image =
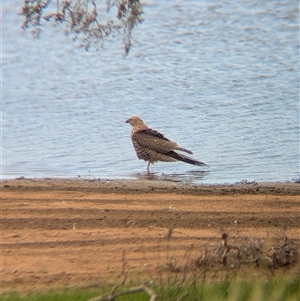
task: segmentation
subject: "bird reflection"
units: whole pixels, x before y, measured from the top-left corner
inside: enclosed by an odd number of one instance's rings
[[[152,172],[134,173],[130,175],[133,177],[142,180],[166,181],[175,182],[180,182],[184,183],[185,182],[192,183],[199,180],[204,179],[209,173],[209,171],[198,171],[192,170],[194,171],[188,171],[185,173],[158,173]]]

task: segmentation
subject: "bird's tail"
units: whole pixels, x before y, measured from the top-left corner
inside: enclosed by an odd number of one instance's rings
[[[193,154],[193,152],[184,148],[178,146],[177,148],[176,146],[176,150],[182,151],[190,154]]]
[[[177,160],[194,165],[202,166],[206,166],[208,167],[210,166],[202,162],[189,157],[181,154],[179,154],[173,151],[170,152],[166,154],[166,155],[171,157]]]

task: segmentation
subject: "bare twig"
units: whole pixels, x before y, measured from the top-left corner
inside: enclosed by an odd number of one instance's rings
[[[239,258],[240,251],[238,247],[233,245],[229,245],[227,244],[228,234],[224,233],[222,235],[222,246],[224,247],[224,251],[222,257],[222,262],[223,266],[225,266],[227,262],[227,258],[226,254],[230,252],[232,250],[237,250],[238,252],[237,257]]]
[[[269,266],[274,269],[275,268],[287,266],[292,264],[298,261],[299,258],[298,247],[294,242],[288,241],[288,237],[284,234],[283,241],[284,242],[277,246],[272,246],[269,250],[268,255],[265,256],[269,263]]]
[[[115,294],[116,289],[123,285],[124,285],[126,279],[126,275],[123,279],[123,281],[119,284],[114,287],[113,288],[111,291],[111,295]]]
[[[88,300],[89,301],[111,301],[115,300],[118,297],[124,295],[136,293],[140,292],[144,292],[150,297],[149,301],[156,301],[158,300],[158,296],[150,287],[145,284],[139,286],[128,288],[116,293],[113,291],[108,295],[104,295],[93,298]]]
[[[168,241],[169,241],[172,235],[173,231],[172,227],[171,229],[170,227],[166,232],[165,236]]]
[[[122,255],[122,270],[121,274],[125,276],[126,278],[126,274],[125,269],[126,263],[125,258],[126,252],[127,251],[123,250]]]
[[[189,291],[192,286],[195,285],[195,284],[197,281],[202,275],[203,274],[204,276],[206,271],[204,270],[199,274],[197,275],[187,288],[185,293],[178,297],[175,301],[180,301],[182,300],[189,295]]]

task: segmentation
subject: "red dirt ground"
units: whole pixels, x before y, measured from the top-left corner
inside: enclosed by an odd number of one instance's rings
[[[2,275],[2,291],[29,289],[42,289],[46,287],[65,286],[72,287],[86,285],[97,285],[115,280],[124,272],[143,277],[156,273],[159,267],[163,267],[170,256],[187,256],[187,249],[193,247],[194,253],[208,242],[219,243],[221,234],[239,231],[243,235],[261,238],[274,235],[281,229],[285,228],[287,236],[299,243],[299,203],[300,185],[295,183],[261,183],[226,185],[188,185],[176,183],[153,181],[115,181],[39,179],[1,180],[2,217],[1,221]],[[167,229],[173,229],[171,239],[166,238]]]

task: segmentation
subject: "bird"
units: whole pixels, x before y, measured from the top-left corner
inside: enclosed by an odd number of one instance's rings
[[[209,166],[204,163],[200,161],[194,159],[190,157],[177,152],[177,151],[184,152],[189,154],[193,154],[192,151],[186,149],[179,146],[176,142],[172,141],[167,138],[162,134],[156,130],[150,128],[144,123],[140,117],[136,116],[132,116],[125,121],[131,125],[131,132],[130,134],[133,146],[137,155],[138,159],[143,160],[147,162],[147,171],[149,174],[149,166],[157,161],[170,162],[180,161],[194,165],[203,166]]]

